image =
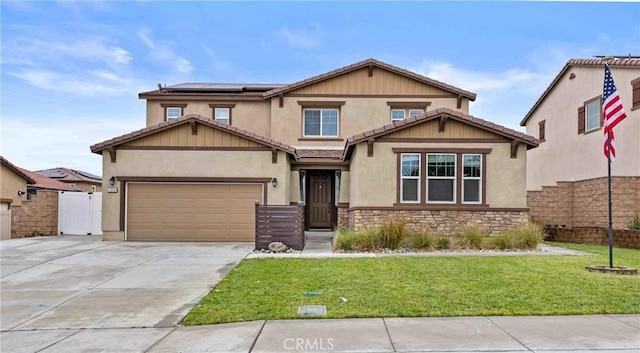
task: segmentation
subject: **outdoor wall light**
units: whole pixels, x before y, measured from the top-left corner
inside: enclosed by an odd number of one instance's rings
[[[25,194],[26,194],[26,192],[21,190],[18,190],[17,193],[19,197]]]
[[[276,177],[274,177],[271,182],[272,182],[273,187],[277,187],[278,181]]]
[[[109,184],[112,186],[116,185],[115,184],[116,179],[113,175],[109,180]]]

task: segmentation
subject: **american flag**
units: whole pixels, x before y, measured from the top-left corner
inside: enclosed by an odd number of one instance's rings
[[[604,146],[604,155],[614,162],[616,154],[615,151],[614,135],[613,128],[623,120],[626,116],[609,68],[608,64],[605,63],[605,71],[603,95],[604,128],[604,135],[605,139]]]

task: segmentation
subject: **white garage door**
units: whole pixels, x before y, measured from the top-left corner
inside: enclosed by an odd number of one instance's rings
[[[215,184],[195,183],[189,184],[167,183],[127,183],[126,223],[126,240],[131,241],[255,241],[255,201],[262,201],[263,184]]]

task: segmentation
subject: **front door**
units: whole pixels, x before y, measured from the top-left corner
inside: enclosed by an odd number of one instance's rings
[[[309,171],[308,176],[309,193],[307,209],[308,228],[330,228],[332,225],[332,217],[334,205],[333,202],[333,173],[330,171]]]

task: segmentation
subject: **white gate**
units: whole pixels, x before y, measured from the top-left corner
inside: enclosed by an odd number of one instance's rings
[[[58,201],[58,234],[91,235],[102,235],[101,224],[102,200],[102,193],[98,192],[91,193],[81,192],[68,192],[60,191]]]

